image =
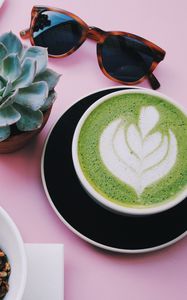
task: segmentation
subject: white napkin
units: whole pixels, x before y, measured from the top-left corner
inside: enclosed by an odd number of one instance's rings
[[[26,287],[24,295],[23,300],[59,300],[64,300],[64,249],[62,244],[25,244],[26,251],[28,258],[28,271]]]

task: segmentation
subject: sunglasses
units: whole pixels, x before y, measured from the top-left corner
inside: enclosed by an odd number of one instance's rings
[[[71,54],[79,48],[87,38],[96,41],[97,45],[97,55],[99,66],[102,71],[109,79],[128,85],[136,84],[142,81],[146,78],[148,79],[153,89],[159,88],[160,84],[153,74],[153,70],[155,69],[159,62],[163,60],[165,55],[165,51],[151,42],[139,36],[125,32],[117,31],[104,31],[96,27],[89,26],[81,19],[77,16],[64,10],[60,9],[38,6],[34,6],[32,10],[30,28],[20,32],[21,37],[25,39],[29,38],[32,45],[40,46],[48,48],[48,53],[50,57],[65,57]]]

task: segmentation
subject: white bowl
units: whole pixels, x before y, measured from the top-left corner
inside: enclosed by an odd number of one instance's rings
[[[16,226],[10,217],[5,211],[5,210],[0,207],[0,248],[4,251],[7,256],[11,266],[11,274],[9,280],[9,290],[7,294],[3,300],[21,300],[22,298],[26,282],[27,267],[27,263],[25,250],[23,241],[19,232]]]
[[[0,7],[3,5],[4,1],[5,0],[0,0]]]
[[[145,208],[139,208],[127,207],[116,204],[110,201],[96,191],[89,182],[85,176],[81,168],[78,156],[78,141],[80,132],[83,125],[85,121],[91,113],[98,106],[112,97],[123,94],[129,94],[139,93],[157,96],[168,102],[172,103],[178,108],[186,115],[185,109],[183,108],[170,98],[161,93],[147,89],[141,88],[142,89],[137,89],[121,91],[115,92],[101,98],[91,105],[82,116],[77,125],[74,134],[72,144],[72,157],[75,170],[78,177],[83,187],[92,198],[97,202],[106,208],[113,211],[121,214],[140,215],[148,215],[161,212],[169,209],[173,207],[179,203],[184,200],[187,195],[187,188],[180,193],[174,200],[166,202],[157,206]]]

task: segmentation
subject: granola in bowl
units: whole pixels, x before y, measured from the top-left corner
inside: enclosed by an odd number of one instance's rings
[[[7,257],[5,253],[0,249],[0,300],[4,298],[7,293],[9,289],[9,282],[8,284],[10,273],[11,273],[11,269],[10,264]]]

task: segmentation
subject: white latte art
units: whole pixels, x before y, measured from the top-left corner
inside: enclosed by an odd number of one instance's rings
[[[175,136],[171,129],[168,130],[168,135],[164,135],[158,131],[151,134],[151,132],[159,121],[160,116],[158,110],[153,106],[148,106],[146,107],[142,107],[139,118],[138,126],[134,124],[128,124],[124,119],[119,118],[110,123],[104,130],[101,135],[99,145],[99,149],[102,160],[107,169],[116,177],[126,184],[132,187],[136,192],[139,197],[145,188],[166,176],[175,164],[178,152],[177,141]]]

